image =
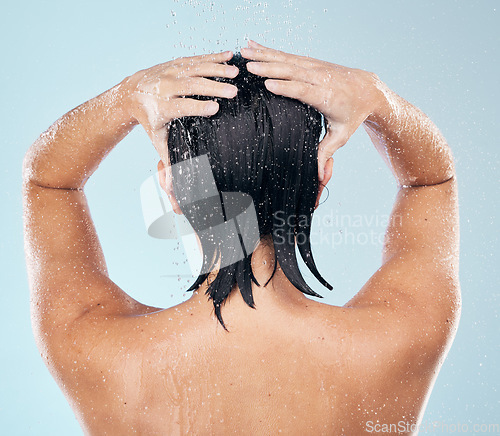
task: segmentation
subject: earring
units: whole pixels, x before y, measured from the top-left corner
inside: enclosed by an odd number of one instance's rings
[[[318,204],[318,207],[327,201],[329,197],[329,190],[327,186],[325,184],[324,187],[327,191],[327,196],[325,200]]]

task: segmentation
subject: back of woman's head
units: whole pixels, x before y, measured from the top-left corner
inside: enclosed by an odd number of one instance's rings
[[[324,286],[331,288],[318,272],[312,256],[310,238],[312,218],[318,193],[318,144],[321,131],[322,116],[318,111],[296,100],[275,95],[265,88],[264,79],[246,71],[246,61],[238,54],[228,63],[239,67],[239,75],[233,79],[216,79],[235,85],[239,91],[234,99],[217,99],[220,106],[218,113],[211,117],[185,117],[172,121],[167,142],[171,166],[207,155],[219,197],[216,201],[221,205],[226,220],[228,207],[224,205],[224,193],[243,193],[253,200],[258,226],[258,239],[268,235],[272,238],[275,255],[273,276],[278,262],[284,274],[293,285],[305,294],[319,296],[305,282],[299,270],[295,248],[296,244],[306,265]],[[221,306],[237,283],[244,301],[253,308],[252,281],[261,286],[252,274],[251,261],[253,249],[247,250],[234,246],[234,241],[242,242],[241,234],[230,240],[221,236],[220,227],[213,217],[214,207],[201,207],[199,197],[186,201],[186,184],[200,178],[189,177],[189,165],[183,165],[184,171],[173,172],[173,184],[175,197],[184,197],[184,201],[179,201],[181,209],[199,236],[203,253],[203,271],[189,290],[195,290],[206,280],[210,271],[220,264],[217,275],[206,292],[213,301],[216,315],[222,325]],[[243,252],[243,256],[235,257],[236,251]]]

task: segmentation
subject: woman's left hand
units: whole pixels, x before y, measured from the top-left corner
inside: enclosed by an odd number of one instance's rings
[[[181,58],[140,71],[127,78],[122,82],[121,86],[124,97],[124,109],[133,122],[141,123],[164,162],[168,162],[167,153],[165,144],[169,122],[176,118],[187,116],[211,116],[218,112],[219,107],[218,103],[212,100],[202,101],[185,97],[196,95],[213,97],[232,98],[237,95],[237,88],[233,85],[209,79],[214,77],[233,78],[238,75],[238,68],[224,64],[234,56],[230,51],[221,53]]]

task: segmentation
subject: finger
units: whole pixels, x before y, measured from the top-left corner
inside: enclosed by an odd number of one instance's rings
[[[175,59],[172,63],[173,65],[182,64],[188,65],[189,64],[193,65],[197,63],[211,62],[220,63],[227,62],[233,57],[233,53],[230,51],[227,51],[219,53],[202,55],[188,57],[184,57]]]
[[[249,47],[247,48],[242,48],[240,52],[243,57],[248,59],[260,61],[264,61],[273,62],[271,61],[280,62],[285,62],[291,60],[289,59],[294,56],[281,51],[268,48],[259,48]]]
[[[318,177],[320,182],[323,182],[325,179],[326,168],[325,170],[326,165],[329,160],[329,157],[327,160],[325,153],[324,153],[319,154],[318,152]]]
[[[244,58],[255,61],[268,62],[280,62],[299,65],[306,68],[310,68],[314,66],[317,61],[308,57],[290,54],[281,51],[268,48],[241,48],[241,54]]]
[[[318,161],[318,169],[319,181],[320,183],[325,185],[326,186],[330,179],[332,174],[333,162],[334,161],[332,157],[330,157],[325,161],[322,159]]]
[[[314,83],[318,83],[318,74],[313,70],[304,68],[297,65],[275,62],[247,62],[247,69],[252,73],[264,77],[270,77],[268,78],[302,81],[314,84]]]
[[[345,143],[342,137],[327,133],[320,143],[318,145],[318,175],[321,182],[326,179],[327,173],[327,162],[330,160],[333,153],[343,146]]]
[[[280,95],[299,100],[315,108],[321,112],[322,110],[322,104],[324,100],[324,91],[319,87],[309,83],[292,81],[268,79],[264,82],[267,89],[277,95]]]
[[[268,48],[252,40],[249,40],[248,43],[248,47],[251,48],[255,48],[259,49]]]
[[[173,93],[178,96],[198,95],[215,97],[228,98],[234,98],[238,91],[237,87],[233,85],[219,82],[205,78],[196,77],[192,78],[186,78],[178,80],[175,85],[175,89]]]
[[[180,118],[187,116],[199,116],[208,117],[213,115],[219,111],[219,104],[214,101],[203,101],[187,98],[177,98],[168,102],[167,106],[165,109],[170,115],[170,119]]]
[[[162,72],[167,72],[173,68],[177,68],[185,66],[192,66],[203,63],[214,63],[221,64],[228,61],[233,57],[233,53],[229,51],[224,52],[197,56],[178,58],[174,60],[158,64],[154,66],[140,71],[144,73],[145,77],[154,76]]]
[[[198,76],[203,77],[216,77],[233,78],[237,76],[240,70],[235,66],[227,65],[219,63],[209,62],[203,62],[205,63],[185,64],[179,64],[174,66],[173,69],[177,77],[183,77],[187,76],[192,77]]]
[[[325,167],[324,176],[324,180],[330,180],[333,173],[333,167],[334,161],[333,157],[330,157],[327,161]]]

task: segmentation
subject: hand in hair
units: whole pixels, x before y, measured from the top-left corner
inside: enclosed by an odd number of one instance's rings
[[[325,116],[327,123],[327,133],[319,145],[318,156],[318,168],[320,181],[324,180],[325,171],[332,170],[326,163],[334,152],[344,145],[355,131],[376,108],[379,92],[375,85],[377,78],[374,74],[358,69],[354,69],[307,57],[290,54],[265,47],[249,40],[249,47],[241,50],[242,56],[254,62],[248,62],[247,67],[250,72],[261,76],[271,78],[265,81],[266,88],[275,94],[297,99],[315,108]]]
[[[212,116],[220,109],[218,103],[212,100],[203,101],[184,97],[197,95],[213,97],[232,98],[237,95],[237,88],[231,84],[221,83],[206,77],[215,77],[234,78],[238,73],[238,68],[223,64],[234,56],[229,50],[222,53],[181,58],[140,71],[127,78],[123,83],[125,91],[125,107],[130,116],[143,126],[164,162],[167,162],[166,150],[167,126],[173,119],[185,116]]]

